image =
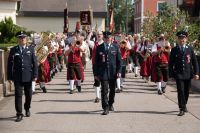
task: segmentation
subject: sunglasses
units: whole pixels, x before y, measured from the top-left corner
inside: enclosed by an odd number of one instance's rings
[[[24,39],[26,37],[23,36],[21,36],[17,38],[21,39]]]
[[[186,36],[179,36],[178,39],[182,39],[186,38]]]

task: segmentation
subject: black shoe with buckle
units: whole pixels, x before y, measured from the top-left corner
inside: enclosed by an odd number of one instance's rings
[[[163,93],[167,92],[165,91],[166,87],[163,87],[161,88]]]
[[[30,117],[31,115],[30,111],[28,109],[25,114],[26,114],[26,117]]]
[[[99,103],[100,99],[97,97],[96,96],[95,103]]]
[[[158,94],[161,95],[162,95],[162,91],[160,90],[158,90]]]
[[[81,86],[76,86],[76,87],[79,93],[80,91],[81,93]]]
[[[46,87],[45,87],[40,88],[42,89],[43,93],[47,93]]]
[[[17,115],[17,117],[15,121],[18,122],[19,122],[23,120],[23,115]]]

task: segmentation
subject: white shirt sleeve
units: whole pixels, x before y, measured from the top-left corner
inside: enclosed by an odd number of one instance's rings
[[[87,41],[88,46],[92,49],[94,48],[94,41],[88,40],[90,41]]]
[[[152,52],[156,52],[157,50],[157,46],[158,45],[154,44],[152,46]]]

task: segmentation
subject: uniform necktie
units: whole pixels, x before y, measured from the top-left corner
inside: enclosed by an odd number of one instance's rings
[[[182,45],[181,48],[182,53],[184,53],[184,47]]]
[[[106,43],[106,53],[108,53],[109,47],[108,43],[107,45]]]
[[[24,49],[23,45],[21,48],[21,53],[23,53]]]

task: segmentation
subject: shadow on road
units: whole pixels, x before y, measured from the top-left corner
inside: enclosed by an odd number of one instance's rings
[[[16,116],[14,116],[10,117],[0,118],[0,121],[15,121]]]
[[[93,102],[95,100],[93,99],[89,100],[46,100],[32,101],[33,102],[79,102],[77,103],[82,102]]]
[[[86,114],[97,114],[95,115],[99,114],[97,115],[101,114],[101,111],[103,110],[98,110],[94,111],[70,111],[56,112],[38,112],[35,114],[59,114],[57,115],[62,114],[74,114],[76,115],[81,114],[79,115]]]
[[[176,113],[179,111],[169,111],[165,112],[155,111],[115,111],[115,113],[137,113],[142,114],[140,113],[145,114],[160,114],[173,115],[178,115],[174,113]]]

